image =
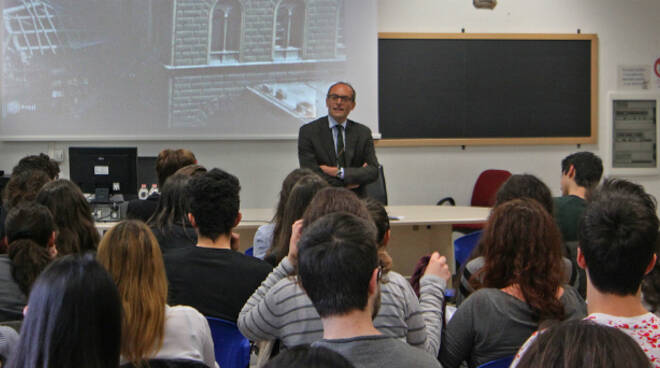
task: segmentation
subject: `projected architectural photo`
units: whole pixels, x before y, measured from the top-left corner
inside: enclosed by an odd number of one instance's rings
[[[99,129],[110,132],[117,124],[129,127],[139,135],[149,131],[167,129],[185,133],[192,129],[202,134],[219,124],[239,133],[234,127],[259,122],[259,126],[286,125],[292,128],[273,130],[295,132],[300,124],[324,113],[326,88],[344,75],[347,60],[344,39],[344,0],[4,0],[2,54],[2,125],[14,132],[29,131],[26,122],[45,119],[56,120],[65,135],[85,131],[83,122],[91,122],[90,134]]]

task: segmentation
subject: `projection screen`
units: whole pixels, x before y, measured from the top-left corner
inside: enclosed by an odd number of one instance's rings
[[[17,0],[0,0],[2,7],[2,40],[0,140],[55,140],[256,139],[295,139],[300,125],[326,114],[325,97],[329,84],[339,80],[351,81],[357,91],[357,107],[350,117],[369,126],[377,137],[377,49],[376,0]]]

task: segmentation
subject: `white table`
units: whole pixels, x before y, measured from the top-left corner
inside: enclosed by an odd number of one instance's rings
[[[411,275],[419,258],[436,250],[447,257],[450,267],[454,272],[454,255],[452,239],[452,225],[460,223],[482,223],[486,221],[491,209],[483,207],[443,206],[388,206],[387,211],[390,216],[399,218],[390,220],[392,236],[387,249],[394,261],[393,269],[405,276]],[[242,220],[235,230],[240,236],[240,250],[243,251],[251,246],[254,235],[258,227],[269,222],[273,215],[274,209],[242,209]],[[112,227],[116,223],[96,223],[97,228],[102,232]]]

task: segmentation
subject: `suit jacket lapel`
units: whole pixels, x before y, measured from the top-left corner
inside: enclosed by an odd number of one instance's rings
[[[351,132],[352,128],[353,122],[348,119],[345,126],[345,159],[346,165],[350,167],[353,159],[355,147],[357,146],[357,136]]]
[[[321,141],[326,150],[327,154],[328,165],[335,165],[337,161],[335,150],[335,145],[334,143],[332,130],[329,127],[329,122],[327,118],[321,120],[319,125]]]

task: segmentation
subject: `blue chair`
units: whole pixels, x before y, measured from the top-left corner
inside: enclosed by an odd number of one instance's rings
[[[476,231],[469,234],[462,236],[458,238],[454,241],[454,256],[457,263],[462,265],[468,258],[482,235],[482,231]]]
[[[131,363],[127,363],[119,366],[121,368],[135,368],[139,367],[158,368],[212,368],[206,366],[203,362],[191,360],[183,359],[150,359],[145,361],[145,364],[141,365],[135,365]]]
[[[251,248],[246,249],[244,253],[246,255],[254,257],[253,252],[253,247],[249,247]]]
[[[514,356],[510,356],[491,361],[478,366],[478,368],[509,368],[512,362],[513,362]]]
[[[244,368],[248,367],[250,359],[250,341],[242,335],[238,329],[235,323],[221,319],[212,317],[206,317],[208,321],[210,328],[214,344],[215,356],[216,362],[223,368]]]

